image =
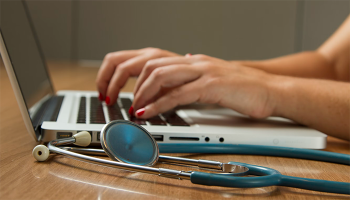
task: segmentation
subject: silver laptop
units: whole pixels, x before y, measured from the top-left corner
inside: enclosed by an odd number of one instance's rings
[[[114,106],[108,106],[98,100],[98,93],[94,91],[59,91],[55,93],[46,69],[45,62],[30,18],[30,14],[24,1],[9,1],[2,4],[0,30],[1,30],[0,45],[1,54],[27,129],[36,141],[48,142],[54,139],[70,137],[80,131],[89,131],[92,137],[92,144],[100,144],[99,133],[103,126],[110,121],[120,119],[131,120],[147,129],[159,143],[218,143],[241,144],[253,144],[315,149],[323,149],[326,145],[326,135],[315,130],[296,124],[289,120],[281,118],[273,117],[263,120],[255,120],[228,109],[213,105],[194,104],[177,108],[147,120],[142,120],[130,117],[127,113],[134,96],[130,93],[121,93],[117,102]]]

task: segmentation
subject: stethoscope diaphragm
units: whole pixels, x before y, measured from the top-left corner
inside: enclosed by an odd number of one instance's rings
[[[159,155],[159,151],[158,146],[156,142],[152,136],[147,130],[140,126],[132,122],[123,120],[115,120],[117,121],[112,121],[105,125],[100,134],[101,144],[104,150],[108,155],[111,158],[118,161],[131,164],[147,166],[152,166],[158,161]]]

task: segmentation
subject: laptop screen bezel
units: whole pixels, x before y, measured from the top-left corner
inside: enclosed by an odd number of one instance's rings
[[[16,73],[13,66],[11,61],[11,57],[8,52],[5,40],[0,26],[0,50],[5,67],[10,81],[14,91],[15,96],[17,101],[26,127],[29,133],[35,141],[41,141],[41,135],[40,130],[35,131],[37,125],[34,125],[29,112],[30,108],[27,105],[22,91],[17,78]],[[45,58],[42,50],[32,21],[30,13],[25,1],[21,0],[30,28],[32,34],[36,43],[38,52],[40,56],[51,90],[51,94],[48,94],[42,98],[47,98],[47,95],[54,95],[55,93],[51,79],[50,75],[49,75],[47,67]]]
[[[8,75],[8,77],[13,88],[14,93],[19,106],[20,111],[22,115],[24,122],[25,125],[29,133],[35,141],[39,141],[39,140],[36,134],[28,111],[22,92],[18,83],[17,78],[13,69],[12,62],[11,64],[10,58],[5,45],[2,34],[1,29],[0,30],[0,50],[2,57],[2,59]]]

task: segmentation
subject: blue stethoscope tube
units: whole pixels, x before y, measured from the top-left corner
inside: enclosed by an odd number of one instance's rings
[[[191,175],[191,183],[212,186],[234,187],[239,188],[254,188],[270,186],[284,186],[304,189],[309,190],[325,192],[343,194],[350,194],[350,184],[345,182],[326,181],[326,180],[311,179],[295,177],[282,175],[281,173],[276,170],[270,168],[236,162],[229,162],[229,164],[241,165],[249,168],[249,174],[259,175],[256,177],[245,177],[225,176],[200,172],[193,172]]]
[[[350,194],[350,184],[345,182],[339,182],[295,177],[283,175],[276,170],[270,168],[238,162],[228,162],[231,164],[244,166],[249,168],[249,174],[257,175],[260,177],[242,177],[224,176],[199,172],[193,172],[191,175],[191,182],[197,184],[221,186],[226,187],[248,188],[257,187],[263,187],[275,185],[292,187],[310,190],[343,194]],[[231,144],[158,144],[161,153],[186,153],[225,154],[261,155],[268,156],[274,156],[296,158],[321,161],[341,164],[350,165],[350,155],[316,150],[303,149],[283,147],[279,147],[256,145],[249,145],[239,144],[235,145]]]
[[[159,151],[161,153],[194,153],[217,154],[231,154],[254,155],[275,156],[284,157],[304,159],[310,160],[314,160],[326,162],[350,165],[350,155],[316,150],[305,149],[284,147],[280,147],[257,145],[233,144],[171,144],[166,144],[158,143]]]

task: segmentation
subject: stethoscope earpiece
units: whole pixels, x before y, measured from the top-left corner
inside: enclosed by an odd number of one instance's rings
[[[48,158],[50,153],[49,148],[44,145],[38,145],[33,149],[32,154],[37,161],[46,161]]]

